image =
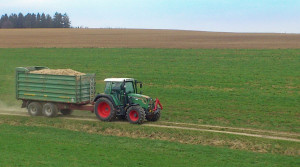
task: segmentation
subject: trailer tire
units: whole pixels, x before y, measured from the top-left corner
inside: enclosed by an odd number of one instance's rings
[[[44,103],[43,110],[43,115],[47,117],[56,117],[58,114],[58,108],[56,104],[50,103],[46,103],[45,105]]]
[[[64,115],[71,115],[73,111],[69,109],[61,109],[60,112]]]
[[[161,114],[159,110],[156,114],[151,115],[147,115],[146,118],[149,122],[150,121],[154,122],[159,120]]]
[[[146,116],[144,109],[142,107],[138,106],[132,106],[128,108],[126,115],[128,121],[133,124],[142,124],[145,120],[145,114]]]
[[[98,119],[102,120],[103,121],[111,121],[116,118],[116,112],[112,103],[108,98],[99,98],[96,102],[94,107],[94,111]]]
[[[42,105],[38,102],[33,102],[29,103],[28,107],[27,105],[28,113],[32,116],[38,116],[42,115]]]

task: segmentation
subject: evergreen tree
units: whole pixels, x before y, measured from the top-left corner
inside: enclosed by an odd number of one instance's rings
[[[62,14],[57,12],[56,12],[53,19],[53,27],[56,28],[63,28]]]
[[[3,27],[4,23],[8,21],[8,15],[6,14],[1,16],[0,24],[0,28],[5,28]]]
[[[71,23],[67,14],[66,13],[62,16],[63,28],[70,28]]]
[[[36,28],[37,23],[36,20],[36,16],[33,12],[31,15],[31,28]]]
[[[3,15],[2,14],[1,21],[1,28],[12,28],[13,26],[13,25],[9,20],[9,18],[7,14]]]
[[[46,23],[46,15],[43,13],[42,12],[41,19],[41,24],[40,22],[41,28],[47,28]]]
[[[32,15],[29,13],[25,16],[24,21],[24,27],[27,28],[32,28],[31,19]]]
[[[15,28],[24,28],[24,23],[25,19],[22,13],[19,13],[18,17],[17,18],[17,27]]]
[[[18,16],[17,15],[13,13],[13,15],[12,13],[9,17],[9,21],[11,22],[12,26],[10,27],[6,27],[9,28],[16,28],[17,26]]]
[[[53,21],[50,15],[48,14],[47,13],[46,20],[46,27],[48,28],[52,28],[53,26]]]
[[[36,28],[41,28],[41,16],[39,12],[36,17]]]

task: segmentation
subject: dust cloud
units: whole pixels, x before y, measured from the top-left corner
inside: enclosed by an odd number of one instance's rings
[[[21,108],[21,106],[13,105],[9,105],[2,101],[0,101],[0,113],[8,113],[6,112],[15,113],[22,113],[26,112],[26,109],[25,108]]]

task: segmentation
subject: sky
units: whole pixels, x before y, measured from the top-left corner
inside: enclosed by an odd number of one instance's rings
[[[0,15],[21,12],[24,14],[31,13],[44,13],[52,15],[56,12],[65,13],[69,15],[72,27],[80,26],[92,28],[132,28],[155,29],[174,29],[204,31],[231,32],[260,32],[293,33],[300,33],[300,0],[0,0]]]

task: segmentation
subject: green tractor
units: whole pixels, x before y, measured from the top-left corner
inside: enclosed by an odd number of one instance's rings
[[[95,103],[94,107],[94,111],[96,115],[100,120],[105,121],[111,121],[117,117],[121,119],[127,119],[130,123],[137,124],[142,124],[146,119],[149,121],[157,121],[160,117],[161,111],[163,108],[159,100],[157,99],[153,100],[150,96],[142,95],[142,92],[138,93],[138,88],[137,90],[138,84],[141,89],[143,84],[134,79],[130,78],[108,78],[104,80],[106,83],[104,94],[99,94],[95,97],[94,101]]]

